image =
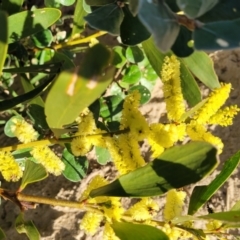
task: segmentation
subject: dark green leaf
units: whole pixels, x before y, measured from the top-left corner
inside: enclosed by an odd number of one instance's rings
[[[122,9],[115,3],[111,3],[111,4],[106,5],[99,8],[94,11],[83,18],[88,22],[90,26],[99,30],[106,31],[114,35],[119,35],[120,33],[120,26],[123,20],[124,16]]]
[[[24,218],[23,213],[20,213],[16,219],[15,222],[15,227],[18,233],[25,233],[29,239],[30,240],[40,240],[40,236],[41,237],[37,229],[33,223],[32,221],[25,221]]]
[[[29,160],[27,160],[25,164],[25,168],[22,179],[20,187],[20,191],[21,191],[29,184],[40,181],[46,178],[47,178],[48,174],[45,169],[41,164],[37,164]]]
[[[224,222],[228,222],[239,223],[240,221],[240,211],[230,211],[226,212],[222,212],[214,213],[202,216],[197,217],[199,218],[206,219],[212,219],[219,220]]]
[[[182,59],[177,59],[181,62],[180,69],[181,75],[180,73],[182,91],[184,98],[188,103],[190,107],[192,107],[199,103],[201,100],[201,93],[199,88],[193,76],[187,67]]]
[[[88,161],[86,157],[76,157],[73,155],[65,148],[63,152],[62,159],[65,165],[65,169],[63,172],[64,177],[73,182],[78,182],[80,181],[86,176],[86,172],[88,168]]]
[[[61,70],[67,70],[71,69],[75,67],[75,65],[71,59],[65,54],[61,52],[55,52],[53,57],[51,58],[51,62],[54,66],[59,64],[59,60],[60,61],[62,65]],[[51,72],[52,74],[52,69]]]
[[[180,28],[175,15],[163,1],[153,1],[139,0],[139,11],[138,15],[143,24],[146,26],[149,31],[153,36],[156,44],[159,49],[164,52],[168,52],[173,45],[178,35]]]
[[[192,32],[183,26],[181,26],[180,29],[180,31],[176,40],[173,45],[171,49],[176,56],[181,57],[186,57],[190,55],[194,52],[194,49],[191,47],[189,47],[189,41],[192,40]]]
[[[201,50],[213,51],[217,50],[226,49],[238,48],[239,47],[240,37],[240,30],[239,32],[240,24],[240,19],[237,19],[233,21],[222,21],[210,23],[208,23],[196,29],[193,34],[194,46],[196,49]]]
[[[97,6],[106,5],[112,3],[116,2],[114,1],[116,0],[84,0],[87,2],[85,3],[91,6]]]
[[[83,109],[87,107],[97,99],[100,97],[112,80],[114,72],[114,68],[109,66],[111,59],[111,52],[105,47],[100,44],[98,44],[89,49],[89,50],[86,54],[80,68],[75,68],[77,69],[62,72],[59,76],[48,94],[45,105],[45,113],[49,127],[53,129],[61,129],[65,125],[72,123]],[[96,56],[101,56],[101,58],[96,58]]]
[[[214,69],[213,62],[211,59],[205,52],[195,51],[192,55],[186,58],[182,58],[183,63],[184,63],[189,70],[203,83],[209,88],[213,90],[213,89],[221,87],[217,76]]]
[[[124,48],[120,46],[117,46],[113,48],[114,52],[114,56],[113,63],[114,64],[116,68],[122,68],[125,64],[127,61],[125,57],[125,50]]]
[[[104,118],[111,118],[115,115],[122,111],[123,106],[123,102],[124,102],[123,98],[117,95],[115,95],[111,96],[105,97],[100,100],[100,116]]]
[[[175,146],[167,150],[156,159],[146,165],[120,177],[112,183],[96,189],[90,192],[90,197],[105,196],[132,197],[141,197],[161,195],[173,188],[180,188],[182,187],[198,181],[211,172],[216,166],[218,162],[216,155],[217,151],[209,144],[205,142],[192,142],[182,146]]]
[[[84,18],[87,14],[87,13],[84,9],[83,4],[84,0],[77,0],[77,1],[74,12],[73,21],[73,26],[71,35],[73,36],[77,34],[80,34],[84,29],[84,22],[85,24]]]
[[[98,163],[102,165],[106,165],[110,160],[111,162],[111,156],[108,150],[108,149],[96,146],[95,145],[95,150],[97,161]]]
[[[31,148],[23,148],[25,149],[20,149],[12,152],[13,157],[18,161],[19,160],[33,159],[32,154],[31,156],[30,151],[33,149]]]
[[[134,17],[128,8],[127,4],[126,6],[122,8],[124,13],[124,18],[120,28],[120,33],[121,39],[123,44],[130,45],[136,45],[149,38],[151,35],[149,32],[142,23],[137,16]]]
[[[7,15],[12,15],[12,14],[20,12],[21,8],[23,4],[24,0],[2,0],[1,10],[5,11],[9,14]]]
[[[218,2],[218,0],[193,0],[195,1],[189,0],[177,0],[177,3],[180,9],[190,18],[196,18],[202,15],[207,12],[215,6]]]
[[[201,186],[197,186],[195,187],[191,196],[188,210],[188,214],[192,215],[208,201],[212,196],[227,180],[228,179],[239,164],[240,158],[240,152],[238,152],[230,158],[225,162],[223,167],[221,171],[216,177],[209,185]]]
[[[36,47],[41,48],[47,47],[51,45],[53,38],[52,32],[48,29],[45,29],[45,30],[38,32],[32,35],[31,38],[33,42]]]
[[[12,131],[12,126],[15,125],[14,120],[15,119],[23,120],[23,119],[19,114],[18,116],[14,116],[8,120],[4,127],[4,134],[9,137],[15,137],[15,135]]]
[[[141,96],[140,100],[140,104],[144,104],[148,102],[150,100],[151,96],[151,92],[145,87],[141,85],[139,85],[131,87],[128,91],[130,93],[135,90],[138,90]]]
[[[54,75],[53,77],[51,77],[42,84],[37,87],[33,90],[26,93],[18,96],[11,99],[5,100],[0,102],[0,111],[4,111],[5,110],[10,109],[21,103],[23,103],[32,99],[42,93],[43,90],[52,82],[55,77]]]
[[[169,240],[168,236],[163,232],[155,227],[143,224],[136,224],[124,222],[114,222],[111,226],[113,229],[117,237],[123,240]]]
[[[8,43],[12,43],[17,41],[22,38],[26,37],[43,30],[49,27],[50,26],[60,18],[61,14],[61,13],[58,9],[50,8],[44,8],[40,9],[37,9],[33,11],[25,11],[11,15],[8,19],[9,21]]]
[[[128,47],[126,50],[126,57],[129,62],[133,63],[137,63],[143,61],[144,57],[142,50],[137,46],[131,46],[133,47]]]
[[[179,225],[181,226],[177,226],[177,227],[182,229],[190,233],[197,238],[194,238],[200,240],[204,240],[206,239],[206,235],[202,229],[195,229],[186,227]]]
[[[133,65],[126,69],[126,70],[122,79],[122,83],[123,82],[130,84],[134,84],[139,82],[141,78],[141,72],[138,66],[137,65]]]
[[[0,227],[0,240],[4,240],[7,239],[5,233],[4,232]]]
[[[8,37],[8,18],[6,13],[2,11],[0,11],[0,21],[1,25],[0,36],[0,57],[0,77],[2,74],[2,69],[3,69],[7,54],[8,48],[8,43],[7,45]]]

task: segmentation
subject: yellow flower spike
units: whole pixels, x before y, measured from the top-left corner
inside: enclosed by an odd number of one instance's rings
[[[105,138],[101,135],[107,132],[105,131],[100,129],[96,129],[94,130],[92,135],[87,136],[88,140],[92,143],[92,145],[104,148],[106,148]]]
[[[221,154],[223,149],[224,145],[221,139],[220,138],[213,135],[209,132],[207,132],[207,129],[203,126],[198,124],[194,121],[192,121],[187,127],[186,129],[187,133],[191,140],[196,141],[203,141],[208,142],[213,145],[218,149],[218,154]]]
[[[80,122],[78,128],[78,134],[92,134],[93,132],[96,128],[96,126],[93,114],[92,112],[88,111],[85,110],[84,114],[80,116]]]
[[[90,235],[94,235],[97,231],[99,227],[101,222],[103,219],[103,215],[98,213],[92,212],[87,212],[82,219],[80,225],[80,229],[85,231],[86,233]]]
[[[11,154],[12,153],[0,151],[0,172],[2,173],[3,177],[6,181],[12,181],[16,182],[17,181],[22,177],[23,173],[20,167],[15,160]]]
[[[167,112],[168,119],[173,121],[176,122],[180,122],[181,117],[185,112],[185,105],[181,87],[180,70],[180,63],[176,57],[172,55],[171,57],[165,56],[164,61],[162,68],[161,75],[161,79],[163,83],[163,89]]]
[[[73,155],[78,156],[83,156],[87,154],[91,149],[92,145],[92,143],[88,137],[89,136],[80,136],[75,138],[74,138],[71,143],[71,148]]]
[[[91,181],[88,185],[86,189],[82,194],[81,199],[80,197],[79,201],[83,201],[83,200],[87,199],[89,200],[87,201],[91,203],[96,203],[107,202],[109,198],[107,197],[100,197],[92,198],[88,199],[90,192],[94,189],[101,187],[109,183],[106,179],[99,175],[96,175]]]
[[[40,163],[45,167],[48,172],[53,174],[56,176],[60,175],[65,168],[65,166],[64,164],[58,156],[54,154],[54,153],[49,147],[45,146],[37,146],[39,147],[34,147],[31,152],[32,156]]]
[[[217,230],[224,224],[220,221],[216,220],[209,220],[206,224],[206,225],[207,230],[214,231],[212,230]]]
[[[221,84],[221,87],[217,89],[216,89],[210,94],[206,103],[193,115],[193,119],[199,124],[206,124],[211,117],[219,110],[221,106],[225,103],[229,96],[231,88],[231,84],[230,83],[228,84]]]
[[[208,124],[214,124],[222,126],[228,126],[233,124],[233,118],[237,115],[240,110],[240,108],[237,107],[237,105],[233,105],[220,109],[209,119]]]
[[[18,139],[19,141],[23,143],[28,143],[37,140],[38,136],[38,134],[31,125],[24,120],[24,119],[15,118],[11,121],[14,123],[11,127],[11,130]]]
[[[121,221],[120,220],[124,212],[124,210],[120,201],[120,198],[118,197],[109,197],[109,207],[108,204],[103,206],[102,208],[104,212],[104,215],[106,218],[108,222],[112,222],[113,220],[117,221]]]
[[[182,208],[184,204],[184,200],[186,196],[186,193],[183,191],[178,191],[175,189],[171,189],[173,190],[168,191],[166,199],[166,203],[164,209],[164,217],[165,221],[169,222],[170,221],[174,218],[178,216],[181,216],[182,210]]]
[[[109,223],[106,223],[104,229],[103,236],[103,240],[120,240],[115,234],[114,230],[112,228]]]
[[[131,216],[134,220],[139,221],[146,221],[152,219],[157,213],[158,210],[159,212],[159,207],[157,203],[153,200],[150,198],[143,198],[142,200],[135,204],[131,207],[125,212],[126,214]]]

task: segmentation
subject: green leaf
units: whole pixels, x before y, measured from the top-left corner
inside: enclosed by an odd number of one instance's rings
[[[217,50],[226,49],[238,48],[239,47],[240,37],[239,31],[240,25],[240,19],[237,19],[233,21],[220,21],[216,22],[208,23],[196,29],[193,33],[194,47],[199,50],[213,51]]]
[[[196,1],[188,0],[177,0],[177,3],[180,9],[190,18],[196,18],[202,15],[207,12],[211,9],[217,4],[219,0],[194,0]]]
[[[169,240],[168,236],[162,231],[152,226],[147,225],[143,224],[136,224],[124,222],[114,222],[111,226],[115,232],[116,236],[122,240]]]
[[[36,227],[33,223],[32,221],[25,221],[24,218],[23,213],[20,213],[16,219],[15,222],[15,227],[18,233],[25,233],[29,239],[30,240],[40,240],[40,236],[41,237]]]
[[[25,167],[21,183],[20,187],[20,191],[21,191],[29,184],[40,181],[46,178],[47,178],[48,174],[45,169],[41,164],[37,164],[29,160],[27,160],[25,164]]]
[[[102,98],[101,97],[100,104],[100,116],[104,118],[111,118],[115,115],[122,111],[123,107],[123,102],[124,102],[123,98],[117,95],[111,95],[113,96],[109,96]]]
[[[135,90],[138,90],[141,96],[140,100],[140,104],[144,104],[148,102],[150,100],[151,96],[151,92],[145,87],[141,85],[139,85],[131,87],[128,91],[130,93]]]
[[[0,11],[0,21],[1,25],[0,38],[0,72],[0,77],[2,74],[2,69],[3,69],[7,54],[8,48],[7,39],[8,41],[8,18],[6,13],[2,11]]]
[[[88,167],[88,161],[86,157],[76,157],[73,155],[65,148],[63,151],[62,160],[63,161],[65,165],[65,169],[63,172],[63,176],[67,179],[73,182],[78,182],[82,180],[86,175],[86,174]]]
[[[204,240],[206,239],[206,235],[202,229],[188,228],[181,225],[178,225],[177,227],[184,230],[188,232],[197,238],[194,238],[200,240]]]
[[[85,24],[84,18],[87,14],[88,13],[84,10],[83,3],[84,0],[77,0],[77,1],[74,12],[73,21],[73,26],[71,35],[73,36],[77,34],[80,34],[84,29],[84,22]]]
[[[188,214],[192,215],[208,201],[227,180],[228,179],[239,164],[240,158],[240,152],[238,152],[230,158],[225,162],[223,167],[221,171],[216,177],[209,185],[200,186],[196,186],[193,191],[191,196],[188,210]]]
[[[159,49],[164,52],[168,52],[173,45],[179,33],[180,27],[178,23],[175,15],[163,1],[153,1],[139,0],[139,9],[138,16],[142,22],[153,36],[156,44]]]
[[[114,35],[119,35],[120,33],[120,26],[123,20],[124,16],[122,9],[116,3],[112,3],[107,5],[100,7],[91,13],[84,17],[84,18],[88,23],[90,26],[99,30],[106,31]]]
[[[126,50],[126,57],[128,61],[132,63],[136,63],[140,62],[144,60],[144,56],[142,50],[137,46],[131,46],[133,47],[128,47]]]
[[[9,14],[7,15],[13,15],[11,14],[17,13],[21,10],[24,0],[2,0],[1,10],[5,11]]]
[[[65,125],[72,123],[83,109],[87,107],[97,99],[100,97],[112,80],[114,72],[114,68],[109,66],[111,59],[111,52],[105,47],[100,44],[98,44],[88,50],[80,68],[77,68],[71,71],[62,71],[48,94],[45,105],[45,113],[49,127],[53,129],[61,129]],[[101,56],[101,58],[96,58],[96,56]]]
[[[9,22],[8,41],[9,44],[17,41],[21,39],[22,38],[26,37],[43,30],[47,28],[53,24],[59,19],[61,15],[61,11],[57,9],[53,8],[44,8],[40,9],[37,9],[33,11],[25,11],[18,13],[12,15],[8,17]]]
[[[139,82],[141,78],[141,72],[138,66],[136,65],[131,65],[131,66],[127,68],[122,79],[122,82],[130,84],[134,84]]]
[[[50,46],[53,40],[53,36],[51,31],[48,29],[44,29],[46,30],[43,30],[32,35],[31,38],[35,46],[39,48],[42,48]]]
[[[14,120],[16,119],[23,120],[23,119],[19,114],[18,116],[14,116],[8,120],[4,127],[4,134],[9,137],[15,137],[15,135],[12,131],[11,129],[14,124],[15,126]]]
[[[239,223],[240,221],[240,211],[229,211],[225,212],[222,212],[214,213],[202,216],[198,216],[198,218],[205,219],[213,219],[225,222]]]
[[[147,80],[153,82],[157,80],[158,76],[155,71],[149,63],[148,65],[144,67],[143,77]]]
[[[23,103],[32,99],[42,93],[43,90],[52,82],[55,77],[54,75],[53,77],[51,77],[42,84],[34,89],[35,90],[30,91],[26,93],[10,99],[6,100],[0,102],[0,111],[4,111],[5,110],[10,109],[21,103]]]
[[[25,166],[26,158],[31,159],[32,162],[33,158],[31,154],[30,155],[30,150],[31,152],[32,148],[25,148],[23,149],[19,149],[15,151],[12,152],[13,157],[18,161],[25,160],[24,163]]]
[[[122,8],[124,13],[124,18],[120,28],[120,36],[123,44],[128,45],[136,45],[149,38],[151,35],[149,32],[139,19],[138,16],[133,16],[129,9],[127,5],[126,5]]]
[[[230,210],[231,211],[240,211],[240,201],[237,201],[234,205]]]
[[[0,240],[4,240],[7,239],[5,233],[4,232],[0,227]]]
[[[153,38],[149,38],[149,39],[143,42],[142,45],[142,46],[147,57],[152,67],[155,71],[158,76],[161,77],[160,73],[162,68],[163,62],[163,61],[165,57],[170,55],[170,53],[168,54],[164,54],[161,52],[159,50],[156,46],[153,40]]]
[[[116,2],[114,1],[116,0],[84,0],[87,2],[85,3],[91,6],[99,6],[106,5],[112,3]]]
[[[192,142],[182,146],[175,146],[167,150],[156,159],[146,165],[120,177],[118,179],[111,183],[102,187],[95,189],[90,192],[90,197],[105,196],[132,197],[141,197],[162,195],[172,188],[180,188],[182,187],[198,181],[211,172],[216,166],[218,162],[216,155],[217,150],[209,144],[205,142]]]
[[[127,1],[129,2],[129,9],[133,16],[136,16],[138,12],[138,4],[139,0],[131,0]]]
[[[114,52],[114,56],[113,63],[114,64],[116,68],[122,68],[125,64],[127,61],[125,57],[125,50],[124,48],[120,46],[117,46],[113,48]]]
[[[190,56],[182,59],[183,62],[190,71],[203,83],[209,88],[213,90],[213,89],[221,87],[217,76],[214,69],[213,62],[209,56],[204,52],[200,51],[196,51]]]
[[[108,150],[108,149],[97,146],[95,146],[95,150],[97,161],[98,163],[102,165],[106,165],[110,160],[111,162],[111,156]]]
[[[201,100],[201,93],[197,83],[196,82],[193,76],[185,64],[182,60],[183,59],[178,59],[180,62],[180,74],[182,91],[184,98],[188,103],[190,107],[192,107],[199,103]]]
[[[64,6],[70,6],[74,4],[75,2],[75,0],[59,0],[60,3]]]

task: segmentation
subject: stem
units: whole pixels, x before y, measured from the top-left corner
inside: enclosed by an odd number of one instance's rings
[[[84,43],[86,43],[90,42],[92,38],[96,38],[101,36],[107,34],[107,32],[100,31],[92,35],[85,38],[76,39],[70,40],[67,42],[60,43],[54,46],[53,45],[53,49],[57,50],[63,48],[72,46]]]

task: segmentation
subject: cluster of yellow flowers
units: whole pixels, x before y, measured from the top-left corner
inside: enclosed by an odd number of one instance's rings
[[[64,164],[58,156],[53,153],[51,149],[47,146],[36,146],[32,149],[31,153],[35,160],[39,163],[43,165],[49,173],[56,175],[60,175],[65,168]],[[22,170],[10,152],[0,151],[0,170],[3,176],[6,181],[17,181],[21,178],[23,173]],[[38,133],[34,129],[31,124],[27,123],[23,118],[17,117],[12,119],[11,132],[17,137],[19,141],[26,144],[33,141],[36,141],[38,137]]]

